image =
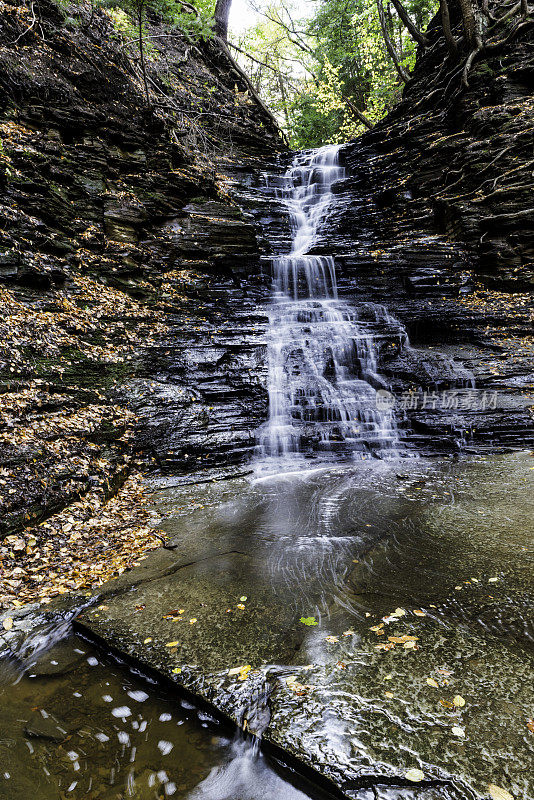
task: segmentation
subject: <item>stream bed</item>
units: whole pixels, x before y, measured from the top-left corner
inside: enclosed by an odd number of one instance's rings
[[[154,514],[169,536],[168,548],[151,553],[140,566],[104,587],[74,626],[105,649],[121,653],[127,661],[121,665],[99,655],[85,639],[69,638],[27,665],[22,677],[12,662],[3,662],[2,798],[157,798],[169,796],[215,800],[290,799],[304,797],[214,718],[220,716],[262,737],[264,746],[347,797],[440,798],[488,796],[488,785],[502,787],[516,798],[533,798],[534,691],[532,497],[533,459],[526,453],[428,460],[367,461],[310,468],[309,460],[293,472],[195,484],[162,479],[154,483]],[[169,681],[191,692],[214,712],[199,711],[169,690]],[[151,683],[128,670],[127,663],[164,681]]]
[[[532,797],[533,638],[532,458],[527,452],[497,456],[432,460],[367,461],[221,483],[180,486],[160,484],[154,497],[172,548],[152,555],[124,581],[125,590],[81,616],[83,629],[197,694],[239,724],[263,735],[264,743],[280,747],[351,797],[370,786],[410,791],[412,769],[424,775],[415,791],[431,790],[457,797],[485,795],[489,784],[504,787],[516,797]]]

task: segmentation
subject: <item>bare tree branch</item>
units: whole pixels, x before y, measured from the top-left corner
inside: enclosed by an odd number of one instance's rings
[[[382,0],[376,0],[379,19],[386,48],[400,77],[405,83],[411,78],[400,62],[399,57],[389,35]]]
[[[413,39],[419,44],[424,47],[426,47],[428,43],[427,39],[417,28],[412,21],[408,13],[400,1],[401,0],[391,0],[392,3],[400,18],[406,27]]]

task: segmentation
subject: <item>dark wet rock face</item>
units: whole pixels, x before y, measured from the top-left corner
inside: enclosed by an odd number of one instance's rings
[[[335,187],[337,200],[315,251],[336,253],[339,293],[357,306],[378,304],[388,311],[373,312],[382,338],[378,356],[379,372],[385,376],[397,401],[396,405],[404,440],[409,448],[447,452],[465,448],[473,450],[524,445],[532,440],[531,384],[533,368],[531,292],[520,290],[520,283],[508,292],[502,282],[499,291],[483,283],[475,248],[438,234],[429,200],[417,197],[405,186],[407,179],[399,155],[380,153],[377,132],[373,147],[361,143],[349,144],[340,153],[349,175]],[[399,328],[388,321],[389,316],[403,324],[410,341],[399,338]]]
[[[274,159],[282,143],[268,116],[245,92],[244,82],[215,41],[194,46],[153,19],[146,32],[157,40],[149,68],[154,85],[195,116],[200,106],[206,119],[201,130],[186,113],[181,122],[159,105],[148,108],[138,74],[121,47],[109,14],[78,9],[74,20],[53,4],[40,3],[42,33],[29,27],[15,3],[2,6],[0,101],[3,149],[0,158],[1,209],[0,277],[3,311],[0,352],[2,412],[0,449],[9,485],[3,493],[2,534],[42,520],[92,491],[113,494],[132,467],[133,448],[162,467],[183,470],[242,461],[254,446],[254,429],[266,413],[258,339],[263,324],[256,305],[268,289],[259,278],[261,247],[251,219],[227,192],[237,178],[245,189],[258,182],[258,156]]]

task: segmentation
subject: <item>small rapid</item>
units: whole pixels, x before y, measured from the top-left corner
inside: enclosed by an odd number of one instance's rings
[[[408,340],[401,324],[389,317],[384,307],[368,304],[358,309],[338,297],[335,262],[332,255],[317,255],[312,252],[335,198],[331,187],[345,176],[345,170],[339,163],[339,146],[328,145],[315,150],[297,154],[277,191],[278,196],[287,209],[291,220],[292,241],[290,253],[273,258],[273,296],[268,312],[268,375],[269,419],[259,432],[259,457],[294,457],[298,454],[323,453],[338,453],[346,457],[395,454],[400,448],[394,411],[391,404],[382,404],[377,393],[389,388],[378,370],[376,338],[385,326],[393,327],[400,341]]]

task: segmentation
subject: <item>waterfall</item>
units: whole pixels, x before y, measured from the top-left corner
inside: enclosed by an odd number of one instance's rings
[[[268,375],[269,419],[259,432],[259,451],[262,456],[289,456],[296,453],[335,452],[356,454],[395,452],[398,443],[394,413],[390,405],[382,403],[380,391],[387,388],[377,369],[376,335],[384,321],[384,308],[368,304],[359,309],[338,298],[335,264],[332,256],[310,254],[334,200],[332,185],[346,174],[339,162],[339,146],[328,146],[297,154],[277,193],[289,212],[292,235],[291,252],[273,259],[273,296],[268,312]]]

